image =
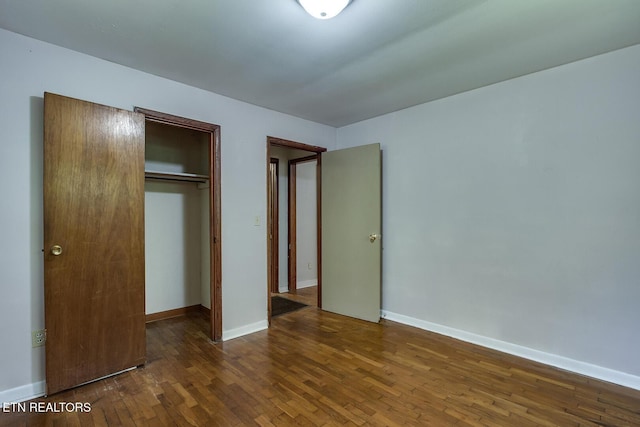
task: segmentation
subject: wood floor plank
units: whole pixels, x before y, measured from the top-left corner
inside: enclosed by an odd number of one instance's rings
[[[274,318],[269,330],[221,343],[211,343],[206,336],[207,320],[199,314],[153,322],[147,326],[148,363],[139,369],[35,401],[45,403],[86,402],[91,405],[91,413],[0,413],[0,426],[98,425],[103,426],[213,425],[228,426],[392,426],[396,425],[477,426],[611,426],[640,425],[640,391],[628,389],[385,320],[374,324],[324,312],[313,306]]]

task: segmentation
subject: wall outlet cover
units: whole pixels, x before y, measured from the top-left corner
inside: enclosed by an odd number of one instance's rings
[[[39,347],[45,345],[46,339],[46,329],[41,329],[43,330],[36,330],[32,331],[31,335],[32,337],[32,347],[34,348]]]

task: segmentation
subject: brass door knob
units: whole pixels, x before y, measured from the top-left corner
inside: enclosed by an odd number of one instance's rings
[[[61,255],[62,253],[62,247],[59,245],[55,245],[51,247],[50,251],[52,255],[57,256]]]
[[[369,239],[371,243],[374,243],[380,236],[377,234],[370,234]]]

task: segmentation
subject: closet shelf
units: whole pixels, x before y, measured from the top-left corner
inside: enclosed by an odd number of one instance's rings
[[[209,179],[207,175],[196,174],[186,173],[173,173],[154,171],[145,171],[145,179],[156,180],[164,180],[184,182],[203,183],[208,183]]]

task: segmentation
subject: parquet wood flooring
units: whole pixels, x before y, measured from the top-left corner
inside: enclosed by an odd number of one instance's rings
[[[207,319],[196,315],[159,321],[147,325],[148,361],[144,367],[46,398],[36,402],[90,402],[91,413],[0,413],[0,426],[280,426],[448,426],[640,426],[640,392],[566,372],[498,352],[388,321],[374,324],[324,312],[312,306],[274,319],[269,330],[217,344],[211,343],[204,333]]]

